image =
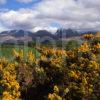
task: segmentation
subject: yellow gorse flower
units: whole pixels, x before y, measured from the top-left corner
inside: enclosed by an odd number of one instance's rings
[[[100,51],[100,43],[98,43],[95,45],[94,46],[95,49],[99,49]]]
[[[89,67],[91,67],[95,69],[99,69],[99,64],[95,61],[90,61]]]
[[[14,48],[13,50],[13,54],[16,58],[17,56],[18,58],[19,54]]]
[[[85,85],[88,84],[86,78],[84,76],[82,79],[82,83]]]
[[[1,71],[3,67],[1,63],[0,65],[0,69]]]
[[[78,78],[78,76],[76,72],[74,71],[70,71],[69,76],[74,78]]]
[[[10,92],[4,91],[3,94],[2,100],[13,100],[14,99],[12,95],[10,94],[8,93]]]
[[[86,42],[84,43],[79,47],[78,51],[81,52],[86,52],[90,51],[89,44]]]
[[[13,50],[13,54],[16,58],[17,57],[23,58],[24,54],[24,51],[22,50],[21,49],[18,53],[14,48]]]
[[[62,100],[62,98],[58,95],[55,93],[51,94],[48,95],[48,100]]]
[[[89,40],[90,39],[94,38],[94,35],[92,34],[87,34],[83,35],[84,38]]]
[[[35,57],[32,51],[29,51],[28,54],[28,61],[31,62],[35,62]]]
[[[1,79],[0,83],[4,88],[5,86],[6,91],[4,91],[2,96],[2,100],[15,100],[13,99],[18,100],[19,100],[20,92],[19,91],[20,87],[19,84],[16,79],[16,72],[14,64],[11,63],[9,64],[4,68],[3,67],[2,74],[2,81]],[[15,90],[15,94],[11,94],[14,92]]]
[[[59,89],[55,84],[54,89],[55,94],[56,93],[59,93]]]

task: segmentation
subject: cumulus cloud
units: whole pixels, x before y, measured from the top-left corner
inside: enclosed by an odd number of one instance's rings
[[[0,22],[2,25],[3,26],[8,29],[25,29],[35,31],[42,28],[43,29],[48,29],[54,31],[55,29],[56,28],[49,26],[52,24],[50,23],[56,22],[60,24],[60,26],[64,27],[65,28],[71,28],[81,30],[89,30],[87,29],[94,30],[100,30],[99,28],[100,26],[100,16],[99,12],[100,6],[100,0],[65,0],[43,0],[37,4],[33,7],[29,9],[25,8],[20,8],[20,9],[15,11],[13,10],[4,11],[0,11]],[[20,0],[21,2],[25,1],[26,2],[30,2],[33,0]],[[37,27],[39,28],[36,28]]]
[[[33,19],[35,15],[35,11],[34,13],[33,10],[31,14],[31,10],[23,10],[15,11],[11,10],[6,12],[1,12],[0,15],[1,13],[0,21],[2,24],[3,25],[10,28],[12,27],[15,28],[27,28],[27,29],[32,27],[33,25],[32,19]]]
[[[25,4],[30,3],[34,0],[16,0],[21,3],[27,3]]]

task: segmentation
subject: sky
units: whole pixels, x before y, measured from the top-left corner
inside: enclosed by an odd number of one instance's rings
[[[46,29],[53,32],[57,30],[57,28],[70,28],[78,30],[100,30],[100,12],[99,14],[100,8],[100,0],[0,0],[0,31],[18,29],[22,29],[32,31],[36,31],[40,29]]]

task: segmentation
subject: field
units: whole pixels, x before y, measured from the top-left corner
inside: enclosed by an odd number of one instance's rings
[[[8,44],[10,45],[6,45],[0,46],[0,56],[1,56],[5,57],[9,59],[14,59],[12,57],[14,48],[18,53],[18,51],[23,50],[24,52],[24,57],[25,55],[26,54],[30,51],[32,50],[33,54],[37,57],[40,55],[38,51],[34,48],[26,46],[21,45],[17,46],[13,45]]]
[[[72,44],[72,46],[76,46],[75,48],[69,46],[68,45],[66,49],[60,48],[53,48],[46,46],[37,46],[34,48],[25,46],[25,49],[23,49],[23,46],[16,47],[9,45],[5,45],[1,48],[1,52],[3,55],[0,59],[0,100],[99,100],[100,98],[100,60],[99,62],[100,56],[100,41],[96,40],[95,36],[91,34],[87,34],[83,36],[84,42],[80,46],[76,44],[74,40],[75,45],[71,42],[70,45]],[[11,57],[11,61],[9,60]]]

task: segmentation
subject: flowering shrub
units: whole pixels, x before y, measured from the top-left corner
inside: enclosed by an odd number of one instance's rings
[[[43,47],[39,48],[39,47],[36,48],[41,54],[38,60],[30,50],[26,56],[25,58],[22,50],[18,52],[14,49],[13,54],[14,58],[13,61],[9,61],[5,58],[1,58],[0,61],[0,99],[3,100],[18,100],[22,99],[27,100],[38,100],[99,100],[100,96],[100,64],[98,61],[99,57],[100,44],[99,42],[95,43],[94,42],[93,40],[94,36],[90,34],[88,36],[88,34],[83,37],[88,41],[85,42],[79,47],[73,50],[69,51],[64,50],[55,48],[51,48]]]
[[[10,63],[6,61],[7,60],[2,58],[0,61],[1,65],[1,68],[0,73],[1,71],[0,80],[0,86],[1,86],[3,90],[2,89],[2,94],[1,99],[4,100],[14,100],[14,99],[18,100],[20,95],[20,90],[19,92],[20,87],[19,84],[16,79],[17,78],[16,73],[16,68],[14,64],[12,63],[8,64]]]

